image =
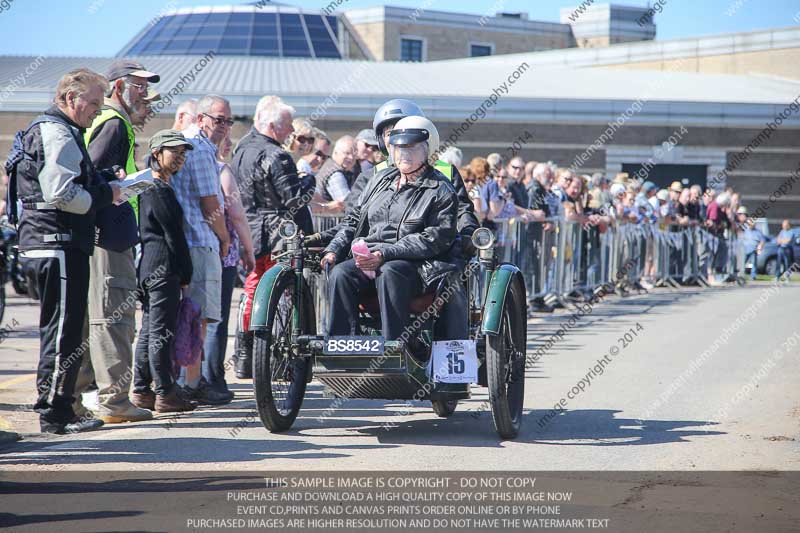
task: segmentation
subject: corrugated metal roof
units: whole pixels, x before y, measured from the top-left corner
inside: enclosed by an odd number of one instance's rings
[[[499,95],[498,102],[487,111],[494,121],[562,120],[584,122],[602,122],[612,120],[631,103],[641,98],[650,102],[632,121],[668,123],[678,119],[716,124],[752,124],[771,117],[800,95],[800,82],[757,77],[601,69],[547,69],[524,67],[513,85],[507,80],[527,60],[525,55],[497,56],[490,62],[471,62],[467,61],[416,63],[264,58],[219,56],[209,59],[204,67],[200,68],[201,56],[137,57],[148,69],[159,73],[162,81],[153,87],[163,94],[175,92],[182,76],[185,87],[175,100],[215,93],[230,97],[236,115],[250,115],[259,97],[265,94],[279,94],[307,115],[327,100],[326,113],[336,117],[368,117],[381,102],[393,97],[406,97],[426,101],[432,117],[459,119],[472,111],[494,92]],[[36,57],[0,56],[0,110],[37,111],[46,105],[60,76],[71,69],[84,66],[103,73],[112,58],[47,57],[31,72]],[[164,113],[175,109],[172,105],[164,108]]]

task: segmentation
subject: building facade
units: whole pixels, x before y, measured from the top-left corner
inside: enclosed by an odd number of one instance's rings
[[[524,17],[490,16],[482,25],[487,33],[465,32],[463,26],[481,20],[467,14],[449,19],[421,9],[374,8],[353,16],[272,5],[179,10],[148,25],[122,50],[162,76],[155,88],[163,96],[137,140],[144,147],[153,132],[171,126],[176,106],[183,100],[213,93],[229,97],[237,122],[231,134],[235,142],[250,129],[256,102],[265,94],[278,94],[333,138],[369,127],[375,110],[388,99],[401,97],[416,100],[438,127],[442,141],[460,147],[466,159],[491,152],[556,163],[586,173],[650,170],[649,178],[663,186],[674,180],[710,186],[730,185],[742,193],[743,204],[754,210],[768,201],[768,219],[773,229],[784,218],[800,223],[800,27],[672,41],[647,41],[577,49],[571,25],[527,21]],[[60,75],[81,66],[103,73],[114,58],[0,56],[0,147],[6,155],[16,132],[49,106]],[[492,39],[503,31],[530,39],[520,54]],[[492,56],[466,58],[475,46],[489,46]],[[774,193],[794,176],[797,183],[777,199]],[[413,35],[424,38],[423,46],[402,42]],[[420,61],[401,62],[403,55],[419,55]],[[446,60],[447,49],[458,50]]]

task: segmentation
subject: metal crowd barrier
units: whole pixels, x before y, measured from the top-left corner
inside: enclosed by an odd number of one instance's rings
[[[525,223],[518,220],[496,221],[499,252],[503,260],[518,265],[525,278],[529,300],[540,299],[549,304],[587,297],[601,290],[641,290],[655,286],[678,286],[682,284],[707,285],[706,279],[713,271],[713,266],[729,281],[739,281],[744,270],[744,252],[735,237],[721,239],[696,226],[677,226],[661,227],[649,224],[616,223],[602,229],[596,226],[583,227],[579,222],[549,219],[543,222]]]
[[[579,222],[560,219],[548,219],[542,222],[526,222],[516,219],[496,220],[497,253],[503,261],[517,265],[523,273],[529,300],[540,300],[550,305],[588,297],[601,290],[612,291],[644,290],[653,286],[678,286],[682,284],[707,285],[706,279],[716,273],[729,281],[741,281],[744,270],[744,251],[736,236],[716,237],[700,226],[662,226],[651,224],[637,224],[618,221],[602,228],[595,226],[583,226]],[[323,328],[327,320],[327,306],[321,305],[326,299],[327,280],[318,276],[311,285],[317,307],[318,328]],[[323,231],[338,225],[343,215],[314,214],[315,231]]]
[[[326,213],[313,213],[312,216],[313,224],[315,231],[320,232],[331,229],[340,223],[345,218],[343,213],[330,214]]]

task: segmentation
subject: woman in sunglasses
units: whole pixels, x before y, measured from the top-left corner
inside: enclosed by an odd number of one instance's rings
[[[312,153],[315,139],[313,129],[311,125],[306,119],[300,118],[296,118],[292,121],[293,133],[289,135],[284,144],[285,150],[289,152],[296,163],[303,157]]]
[[[322,131],[315,128],[314,131],[315,140],[313,150],[308,154],[301,157],[297,162],[298,173],[303,173],[311,175],[315,175],[330,156],[332,146],[332,142],[328,136]]]

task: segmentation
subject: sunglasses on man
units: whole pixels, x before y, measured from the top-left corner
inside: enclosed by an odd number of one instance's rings
[[[309,144],[313,143],[315,139],[314,137],[304,136],[300,136],[296,137],[296,141],[300,144]]]
[[[314,155],[324,161],[328,159],[330,156],[327,155],[320,151],[316,151]]]
[[[205,116],[211,120],[217,126],[225,125],[231,127],[235,124],[234,120],[223,117],[217,117],[210,115],[206,113],[201,114]]]

